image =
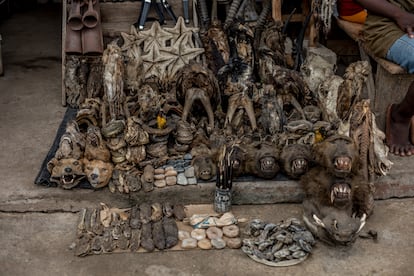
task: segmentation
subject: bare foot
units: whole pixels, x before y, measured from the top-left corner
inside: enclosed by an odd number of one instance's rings
[[[414,154],[414,145],[410,141],[410,117],[407,121],[405,118],[399,118],[393,109],[395,109],[395,105],[390,105],[387,110],[386,125],[386,142],[389,147],[390,153],[401,156],[410,156]]]

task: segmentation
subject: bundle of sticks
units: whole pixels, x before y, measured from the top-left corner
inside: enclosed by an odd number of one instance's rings
[[[233,147],[232,146],[229,148],[225,145],[223,145],[218,158],[217,166],[216,187],[220,189],[227,190],[231,190],[232,186],[232,180],[233,168],[234,160],[232,160]]]

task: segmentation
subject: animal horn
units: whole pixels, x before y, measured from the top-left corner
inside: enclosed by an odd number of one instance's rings
[[[360,224],[361,223],[359,228],[356,233],[359,233],[362,229],[364,226],[366,222],[366,214],[364,213],[361,218],[360,220]]]
[[[94,8],[94,3],[95,5],[97,0],[88,0],[88,7],[87,9],[84,13],[82,19],[82,21],[85,27],[89,28],[93,28],[97,26],[99,20],[100,20],[98,11]]]
[[[82,16],[80,10],[83,3],[80,2],[82,1],[76,0],[72,0],[71,5],[68,16],[68,25],[72,30],[77,31],[81,30],[83,27]]]
[[[323,223],[321,219],[314,214],[312,215],[314,216],[312,216],[316,224],[324,228],[326,228],[325,224]]]

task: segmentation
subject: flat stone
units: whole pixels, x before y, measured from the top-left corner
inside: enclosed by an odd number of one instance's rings
[[[160,180],[165,179],[165,175],[163,174],[155,174],[154,177],[155,180]]]
[[[167,184],[166,185],[166,180],[162,179],[163,180],[155,180],[154,182],[154,186],[159,187],[157,188],[162,188],[166,186]]]
[[[154,174],[164,174],[165,172],[166,171],[162,168],[158,168],[154,170]]]
[[[179,173],[177,176],[177,184],[180,185],[188,185],[188,181],[184,174],[185,173]]]
[[[173,170],[169,170],[165,172],[165,173],[166,178],[168,176],[177,176],[178,172],[177,174],[177,171]]]
[[[165,172],[166,174],[166,172],[171,170],[175,170],[173,166],[166,166],[164,170]]]
[[[193,177],[195,176],[194,167],[192,166],[190,167],[188,167],[185,171],[184,173],[187,178]]]
[[[182,240],[181,244],[181,248],[186,249],[193,249],[197,247],[197,240],[193,238],[185,238],[187,239]]]
[[[177,184],[177,177],[175,176],[168,176],[165,178],[166,184],[166,185],[171,186]]]
[[[192,160],[192,156],[191,153],[186,153],[183,158],[185,160]]]
[[[188,183],[189,185],[193,185],[197,184],[197,179],[194,177],[189,177],[191,178],[187,178]]]

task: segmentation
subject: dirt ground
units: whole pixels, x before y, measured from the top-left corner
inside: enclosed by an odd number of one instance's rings
[[[414,253],[414,198],[377,200],[374,212],[364,229],[378,231],[378,241],[360,238],[350,247],[332,247],[318,242],[309,258],[299,265],[288,267],[270,267],[254,262],[240,250],[213,250],[169,251],[149,253],[123,253],[76,257],[70,247],[74,241],[79,209],[86,207],[97,207],[100,201],[116,206],[124,206],[129,204],[127,199],[114,196],[107,190],[97,191],[76,189],[71,191],[34,185],[34,180],[55,136],[65,110],[61,103],[61,4],[46,4],[37,6],[25,11],[15,12],[10,18],[0,21],[0,33],[3,39],[2,44],[5,75],[0,78],[0,187],[2,191],[0,197],[0,275],[176,275],[184,276],[197,275],[292,275],[413,275],[414,264],[412,260]],[[278,222],[284,219],[301,216],[301,204],[283,204],[247,205],[233,206],[234,215],[248,219],[258,218],[271,222]],[[393,180],[403,179],[408,183],[412,182],[411,175],[414,158],[393,158],[396,169],[392,171],[388,179]]]

